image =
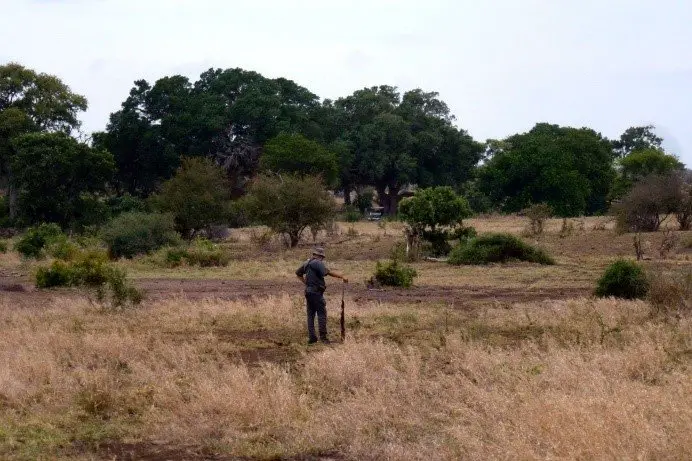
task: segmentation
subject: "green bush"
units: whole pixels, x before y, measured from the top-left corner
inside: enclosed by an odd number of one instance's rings
[[[368,187],[360,191],[354,200],[353,205],[360,211],[361,215],[365,213],[368,209],[372,207],[373,202],[375,194],[374,188]]]
[[[8,251],[8,246],[6,241],[2,240],[0,240],[0,253],[4,254],[5,253]]]
[[[122,214],[111,221],[102,232],[102,237],[108,246],[109,253],[112,258],[118,258],[122,257],[131,258],[140,254],[147,254],[160,248],[171,245],[178,245],[180,238],[176,232],[173,217],[169,214],[153,214],[138,212],[130,212]]]
[[[649,282],[642,267],[635,262],[626,260],[618,260],[610,265],[598,281],[595,292],[596,296],[603,297],[614,297],[628,299],[643,299],[647,294],[649,290]]]
[[[47,224],[43,223],[38,226],[30,228],[26,232],[15,245],[15,250],[27,258],[41,258],[44,254],[44,248],[49,245],[66,239],[66,237],[59,226],[53,223]]]
[[[555,264],[554,260],[542,250],[526,243],[511,234],[494,234],[490,233],[473,238],[453,249],[449,258],[449,263],[456,265],[474,265],[494,263],[501,263],[516,260],[548,265]]]
[[[46,247],[46,251],[51,257],[65,261],[69,261],[74,259],[79,254],[80,250],[79,246],[65,237],[63,238],[59,238]]]
[[[125,271],[114,267],[109,264],[107,255],[99,251],[88,251],[78,255],[72,263],[58,260],[53,262],[51,266],[39,268],[36,274],[36,288],[69,287],[85,287],[95,289],[99,300],[103,301],[109,298],[113,307],[119,307],[129,302],[134,305],[139,304],[143,298],[143,294],[128,282]]]
[[[356,222],[360,221],[363,215],[361,213],[356,207],[352,206],[346,206],[343,214],[343,218],[345,222]]]
[[[163,258],[163,264],[167,267],[177,267],[183,264],[191,266],[210,267],[223,267],[227,266],[231,259],[229,254],[222,248],[207,239],[197,238],[190,246],[185,248],[177,247],[166,249]],[[157,258],[159,263],[162,261]]]
[[[407,288],[411,286],[415,277],[417,276],[416,270],[408,266],[398,264],[400,263],[395,259],[387,263],[382,263],[378,261],[375,270],[374,278],[381,286],[390,286]]]

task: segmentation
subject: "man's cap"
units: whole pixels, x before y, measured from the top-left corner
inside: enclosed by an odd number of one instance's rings
[[[324,258],[325,257],[325,253],[324,248],[320,247],[316,247],[315,249],[314,247],[312,254],[316,256],[320,256]]]

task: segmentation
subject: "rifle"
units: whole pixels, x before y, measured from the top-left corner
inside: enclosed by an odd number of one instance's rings
[[[344,299],[345,283],[343,283],[342,286],[341,308],[340,321],[341,337],[341,341],[344,342],[345,338],[345,303]]]

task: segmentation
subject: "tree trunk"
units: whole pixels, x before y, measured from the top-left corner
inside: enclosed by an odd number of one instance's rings
[[[384,209],[384,214],[389,216],[396,215],[398,208],[398,202],[399,198],[398,193],[400,189],[398,186],[393,186],[389,185],[384,187],[378,186],[377,189],[378,196],[378,200],[380,204]],[[384,189],[388,189],[387,193]]]
[[[17,207],[17,201],[18,195],[16,187],[10,182],[9,189],[9,217],[13,222],[17,217],[18,212]],[[10,180],[11,182],[11,177]]]
[[[343,189],[344,197],[344,204],[348,206],[352,205],[351,196],[351,189],[350,185],[345,185]]]

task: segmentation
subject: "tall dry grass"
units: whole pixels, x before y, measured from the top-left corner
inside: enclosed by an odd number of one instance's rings
[[[199,446],[209,452],[262,458],[303,454],[337,453],[347,459],[692,459],[692,382],[690,371],[692,352],[692,321],[686,317],[673,323],[652,317],[646,303],[608,300],[555,301],[470,312],[457,311],[441,306],[395,306],[372,303],[349,308],[349,327],[352,334],[343,346],[309,348],[303,347],[303,307],[299,298],[282,297],[243,302],[171,300],[134,311],[107,313],[80,301],[56,299],[51,305],[17,309],[0,299],[0,456],[4,459],[58,459],[98,452],[98,445],[105,440],[142,441],[174,446]],[[293,348],[296,361],[243,363],[241,350],[248,348]]]

